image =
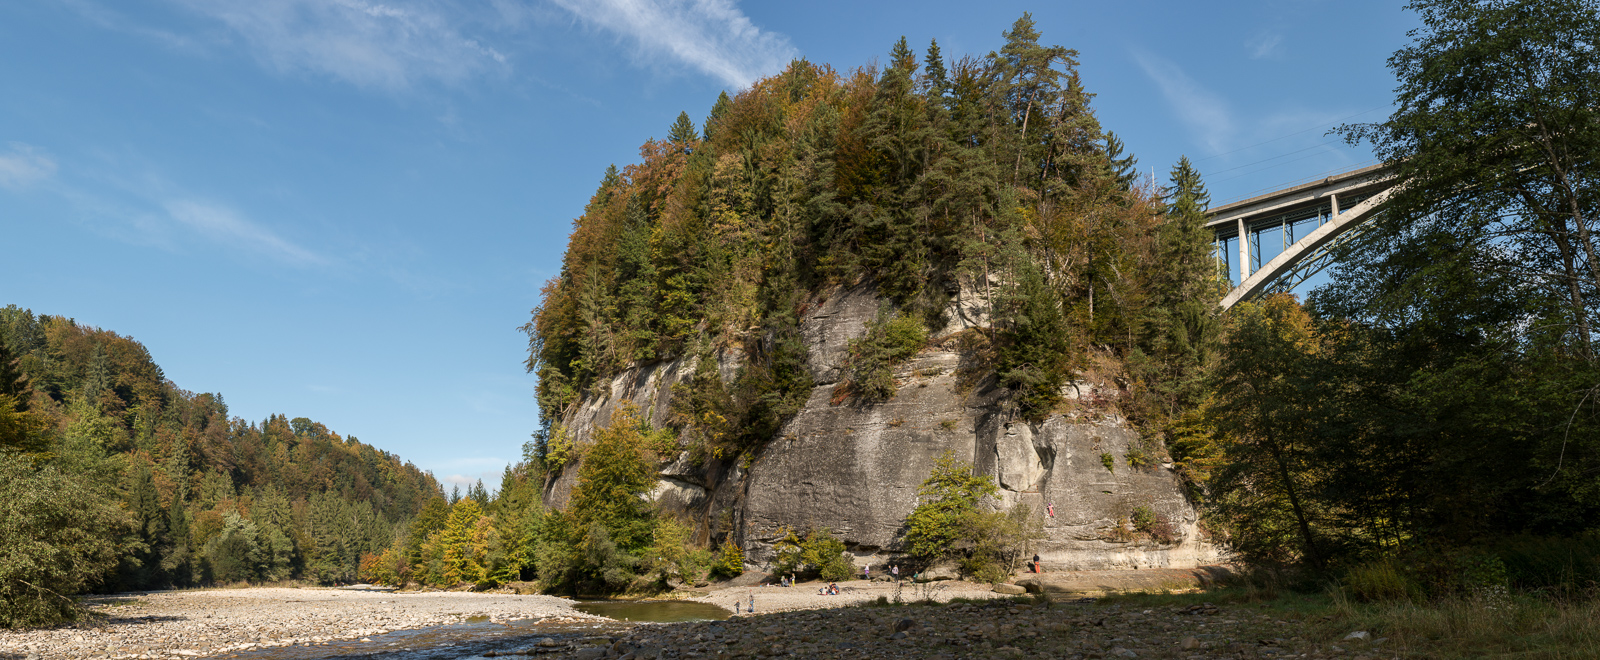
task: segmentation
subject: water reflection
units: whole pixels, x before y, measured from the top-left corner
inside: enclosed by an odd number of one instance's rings
[[[577,603],[573,609],[589,614],[607,617],[619,621],[669,623],[728,619],[732,613],[721,607],[706,603],[679,601],[591,601]]]

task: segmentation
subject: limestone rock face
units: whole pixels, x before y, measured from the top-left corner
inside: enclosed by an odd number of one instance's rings
[[[937,458],[948,450],[1002,487],[994,507],[1007,510],[1024,505],[1042,520],[1047,537],[1038,552],[1047,569],[1184,568],[1219,561],[1219,549],[1200,538],[1196,515],[1175,474],[1160,465],[1130,466],[1127,459],[1140,436],[1114,416],[1085,413],[1073,419],[1057,415],[1035,425],[1015,416],[1003,389],[962,380],[959,370],[964,358],[947,335],[933,337],[928,348],[897,368],[898,393],[885,403],[830,405],[850,338],[860,337],[882,303],[868,287],[837,291],[808,305],[800,328],[809,348],[808,365],[816,384],[804,408],[746,465],[710,460],[695,466],[684,456],[660,466],[661,482],[649,498],[699,523],[699,539],[709,542],[730,534],[745,549],[747,561],[758,566],[771,559],[772,545],[788,527],[798,531],[827,526],[839,536],[860,563],[878,564],[897,555],[905,518],[917,504],[916,492]],[[609,397],[586,399],[565,422],[576,442],[586,442],[626,400],[659,427],[665,425],[671,386],[692,376],[692,363],[682,359],[639,366],[612,379]],[[962,289],[951,304],[949,334],[984,322],[975,294]],[[545,500],[549,506],[565,507],[577,470],[571,464],[546,483]],[[1136,512],[1153,514],[1167,543],[1128,528]],[[1076,383],[1067,387],[1069,398],[1081,401],[1100,398],[1104,385]],[[726,353],[718,359],[725,379],[732,380],[740,356]]]

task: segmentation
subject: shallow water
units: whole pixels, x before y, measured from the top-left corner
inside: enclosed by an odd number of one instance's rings
[[[691,621],[724,620],[732,616],[728,610],[712,604],[682,601],[591,601],[574,604],[574,609],[589,614],[607,617],[618,621],[668,623]]]

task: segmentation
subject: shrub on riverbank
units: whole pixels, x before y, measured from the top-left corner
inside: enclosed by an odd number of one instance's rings
[[[51,464],[36,465],[34,458],[0,450],[0,627],[37,626],[75,619],[81,610],[72,596],[100,583],[118,564],[121,538],[132,531],[128,514],[119,507],[107,488]]]

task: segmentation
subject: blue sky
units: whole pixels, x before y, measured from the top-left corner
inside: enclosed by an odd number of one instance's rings
[[[542,283],[557,272],[569,229],[609,164],[633,163],[644,139],[663,136],[680,110],[703,119],[720,90],[733,93],[798,56],[846,69],[880,60],[902,34],[920,51],[933,37],[947,56],[987,54],[1022,11],[1031,11],[1045,42],[1075,48],[1099,118],[1160,181],[1182,153],[1198,162],[1217,203],[1371,161],[1369,150],[1348,148],[1323,133],[1339,121],[1378,121],[1390,110],[1394,80],[1383,64],[1416,22],[1397,2],[1301,0],[1245,2],[737,2],[729,0],[39,0],[0,4],[0,303],[63,315],[139,339],[178,386],[223,394],[234,414],[258,421],[273,413],[307,417],[404,457],[448,482],[495,481],[537,426],[532,377],[524,373],[526,323]]]

